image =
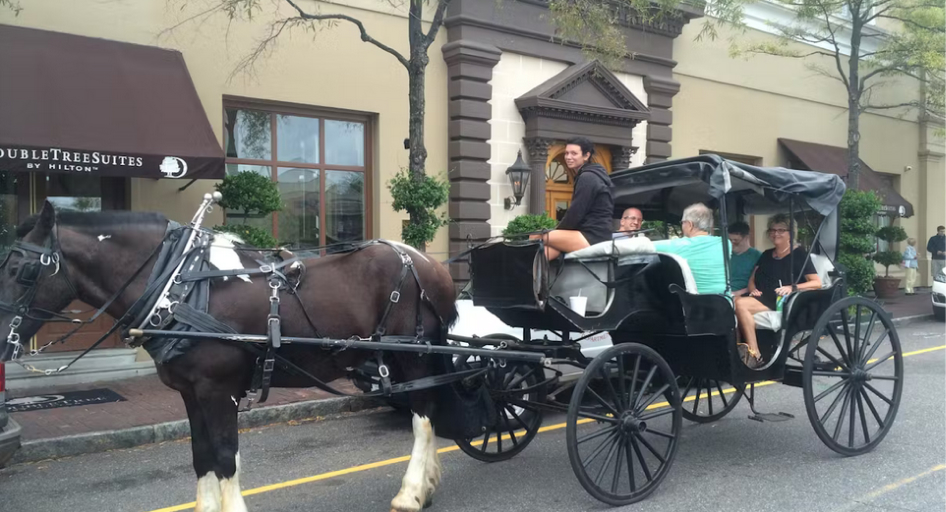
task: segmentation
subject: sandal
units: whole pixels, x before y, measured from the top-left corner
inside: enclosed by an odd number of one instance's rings
[[[738,343],[737,348],[741,360],[749,368],[754,370],[763,365],[763,360],[761,354],[753,351],[749,348],[747,344],[742,343]]]

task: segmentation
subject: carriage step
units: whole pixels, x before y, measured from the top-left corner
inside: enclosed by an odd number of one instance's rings
[[[747,418],[760,422],[763,422],[767,421],[772,422],[779,422],[786,421],[790,419],[794,419],[794,416],[788,413],[780,412],[776,413],[755,413]]]

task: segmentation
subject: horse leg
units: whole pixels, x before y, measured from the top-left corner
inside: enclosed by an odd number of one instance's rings
[[[221,501],[220,484],[214,469],[214,452],[205,421],[197,401],[192,392],[182,392],[181,393],[185,405],[191,430],[191,440],[193,460],[193,464],[197,478],[197,494],[195,512],[220,512]]]
[[[220,512],[248,512],[241,492],[239,479],[240,463],[236,402],[232,397],[218,382],[210,385],[211,389],[198,389],[198,401],[206,426],[213,453],[212,461],[214,473],[219,480]]]
[[[412,420],[414,439],[414,443],[408,468],[402,480],[402,487],[391,503],[392,512],[416,512],[431,505],[433,495],[440,482],[442,474],[442,469],[437,451],[436,440],[430,418],[430,408],[432,404],[432,398],[428,390],[411,393],[411,403],[413,414]]]

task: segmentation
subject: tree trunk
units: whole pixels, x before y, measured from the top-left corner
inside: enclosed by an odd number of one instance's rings
[[[852,21],[851,52],[849,57],[848,104],[849,113],[848,118],[848,172],[847,189],[858,190],[860,176],[859,141],[860,137],[859,130],[860,100],[863,90],[859,75],[859,59],[861,36],[864,16],[869,15],[852,5],[851,7]]]
[[[416,182],[422,181],[425,177],[427,152],[424,142],[425,98],[425,76],[429,58],[427,52],[426,37],[421,20],[422,14],[423,0],[411,0],[409,23],[410,56],[408,65],[409,91],[409,161],[411,178]],[[422,223],[426,211],[414,211],[408,210],[411,224],[417,225]],[[426,248],[422,244],[417,249],[422,251]]]

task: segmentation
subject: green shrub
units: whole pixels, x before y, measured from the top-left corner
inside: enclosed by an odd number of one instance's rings
[[[556,228],[557,222],[543,213],[544,214],[526,214],[518,216],[511,221],[502,232],[503,236],[509,238],[525,238],[525,233],[529,233]]]
[[[906,240],[907,235],[904,229],[899,226],[886,226],[877,230],[876,235],[878,239],[886,241],[889,247],[894,243],[898,243]],[[879,264],[885,266],[885,277],[889,277],[889,266],[899,264],[902,260],[902,255],[899,251],[893,250],[879,251],[873,256],[873,260]]]
[[[268,177],[252,171],[243,171],[236,174],[228,175],[215,187],[223,196],[219,204],[226,209],[240,212],[245,219],[249,217],[261,217],[282,209],[282,204],[278,188],[274,182]]]
[[[275,248],[278,244],[277,240],[269,233],[261,229],[254,226],[243,224],[231,224],[220,226],[214,226],[213,230],[219,232],[233,233],[241,238],[244,243],[250,246],[258,248]]]
[[[873,191],[862,192],[848,189],[845,194],[839,206],[840,220],[840,249],[839,262],[847,269],[846,280],[849,295],[860,295],[872,289],[875,272],[873,263],[864,256],[874,251],[874,241],[875,229],[872,216],[881,208],[881,202]]]
[[[410,215],[411,221],[402,228],[402,239],[404,243],[420,249],[434,239],[437,230],[449,222],[446,214],[438,214],[437,210],[448,202],[450,186],[448,181],[425,175],[419,180],[413,179],[409,170],[403,168],[387,183],[393,199],[392,206],[395,211],[405,211]]]

